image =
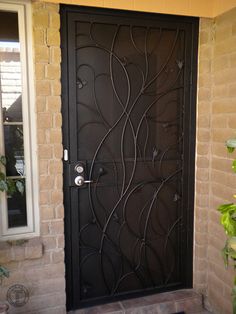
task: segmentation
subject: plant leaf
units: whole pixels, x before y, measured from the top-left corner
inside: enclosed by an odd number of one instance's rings
[[[227,150],[229,153],[233,153],[235,149],[236,148],[232,147],[227,146]]]
[[[24,185],[22,181],[16,181],[16,188],[22,195],[24,192]]]
[[[221,212],[222,214],[232,209],[235,209],[236,211],[236,205],[234,203],[230,203],[228,204],[223,204],[218,207],[217,210]]]
[[[6,166],[6,157],[4,156],[0,156],[0,163],[4,166]]]
[[[231,211],[228,211],[223,213],[221,219],[221,223],[224,227],[226,232],[229,236],[235,236],[236,234],[236,221],[232,218],[231,214],[235,212]]]
[[[232,301],[233,307],[233,314],[236,314],[236,296],[234,293],[233,295],[233,303]]]
[[[232,249],[230,249],[228,255],[229,253],[230,258],[235,259],[236,259],[236,252]]]
[[[6,177],[4,173],[2,172],[0,172],[0,180],[1,180],[5,181],[6,179]]]
[[[236,296],[236,286],[234,285],[232,289],[232,295],[235,296]]]
[[[235,148],[236,146],[236,139],[234,138],[232,139],[228,139],[226,142],[226,146],[229,147]]]
[[[228,240],[228,247],[233,250],[234,250],[236,254],[236,237],[234,236],[232,237]]]
[[[8,279],[9,275],[9,270],[2,266],[0,266],[0,277],[7,277]]]
[[[12,179],[7,178],[7,180],[8,192],[7,190],[8,195],[12,195],[16,192],[16,188],[15,183]]]
[[[3,191],[8,191],[8,187],[7,183],[3,180],[0,180],[0,191],[5,192]]]
[[[226,269],[228,266],[228,252],[227,241],[226,244],[224,248],[222,250],[222,254],[224,262]]]
[[[236,174],[236,158],[234,161],[233,159],[232,168],[233,170]]]

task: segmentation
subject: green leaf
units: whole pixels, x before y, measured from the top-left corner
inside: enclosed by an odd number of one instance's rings
[[[0,277],[7,277],[8,279],[9,275],[9,270],[2,266],[0,266]]]
[[[0,191],[5,192],[3,191],[8,191],[8,187],[7,183],[3,180],[0,180]]]
[[[236,259],[236,251],[235,251],[232,249],[230,249],[228,255],[229,253],[230,258],[235,259]]]
[[[228,266],[228,251],[227,242],[225,246],[222,250],[222,254],[224,262],[226,269]]]
[[[229,236],[236,236],[236,222],[231,216],[232,212],[228,211],[223,214],[222,215],[221,219],[221,223],[224,227],[226,232]]]
[[[0,163],[4,166],[6,166],[6,157],[4,156],[0,156]]]
[[[1,180],[5,181],[6,179],[6,177],[4,173],[0,172],[0,180]]]
[[[226,142],[226,146],[229,147],[236,148],[236,139],[234,138],[232,139],[228,139]]]
[[[12,195],[16,192],[16,188],[15,183],[12,179],[7,178],[7,183],[8,189],[7,193],[8,191],[8,195]]]
[[[230,204],[225,204],[221,205],[216,209],[222,213],[222,214],[230,210],[235,209],[236,212],[236,205],[233,203],[228,203]]]
[[[233,314],[236,314],[236,297],[234,294],[233,296],[233,303],[232,301],[233,307]]]
[[[236,296],[236,286],[234,285],[232,289],[232,295],[235,296]]]
[[[232,164],[232,168],[235,173],[236,173],[236,159],[235,159]]]
[[[236,237],[234,236],[232,237],[228,240],[228,247],[236,252]]]
[[[233,153],[235,149],[236,148],[232,147],[227,146],[227,150],[229,153]]]
[[[24,185],[22,181],[16,181],[16,188],[22,195],[24,192]]]

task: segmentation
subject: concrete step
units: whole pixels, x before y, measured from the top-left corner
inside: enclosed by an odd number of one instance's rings
[[[92,307],[70,312],[70,314],[125,314],[171,314],[184,312],[184,314],[203,314],[210,313],[203,309],[202,301],[202,297],[191,289],[185,289],[176,291],[151,295],[143,297],[126,300],[120,302],[116,302]]]

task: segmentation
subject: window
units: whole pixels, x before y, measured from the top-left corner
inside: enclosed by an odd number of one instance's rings
[[[24,188],[24,193],[16,192],[9,196],[7,193],[0,192],[0,235],[1,239],[9,239],[26,238],[37,234],[39,230],[38,205],[37,165],[36,159],[31,156],[36,154],[36,137],[34,109],[33,81],[31,41],[31,25],[30,21],[31,17],[30,6],[27,2],[18,3],[12,3],[8,1],[5,3],[0,3],[0,154],[7,157],[6,176],[16,182],[20,180],[23,184]]]

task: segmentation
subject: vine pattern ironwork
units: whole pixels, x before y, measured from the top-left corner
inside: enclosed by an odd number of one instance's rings
[[[181,194],[182,189],[183,112],[184,72],[184,51],[183,47],[184,33],[181,29],[169,30],[162,28],[137,27],[130,25],[122,25],[76,22],[76,45],[75,54],[76,58],[78,145],[78,160],[86,160],[88,180],[95,181],[84,188],[78,188],[79,202],[83,203],[84,211],[80,215],[79,245],[80,251],[80,273],[82,284],[82,299],[104,295],[113,295],[129,291],[170,285],[179,281],[180,260],[177,253],[181,245],[180,232],[182,224]],[[167,52],[162,50],[163,43],[169,47]]]

